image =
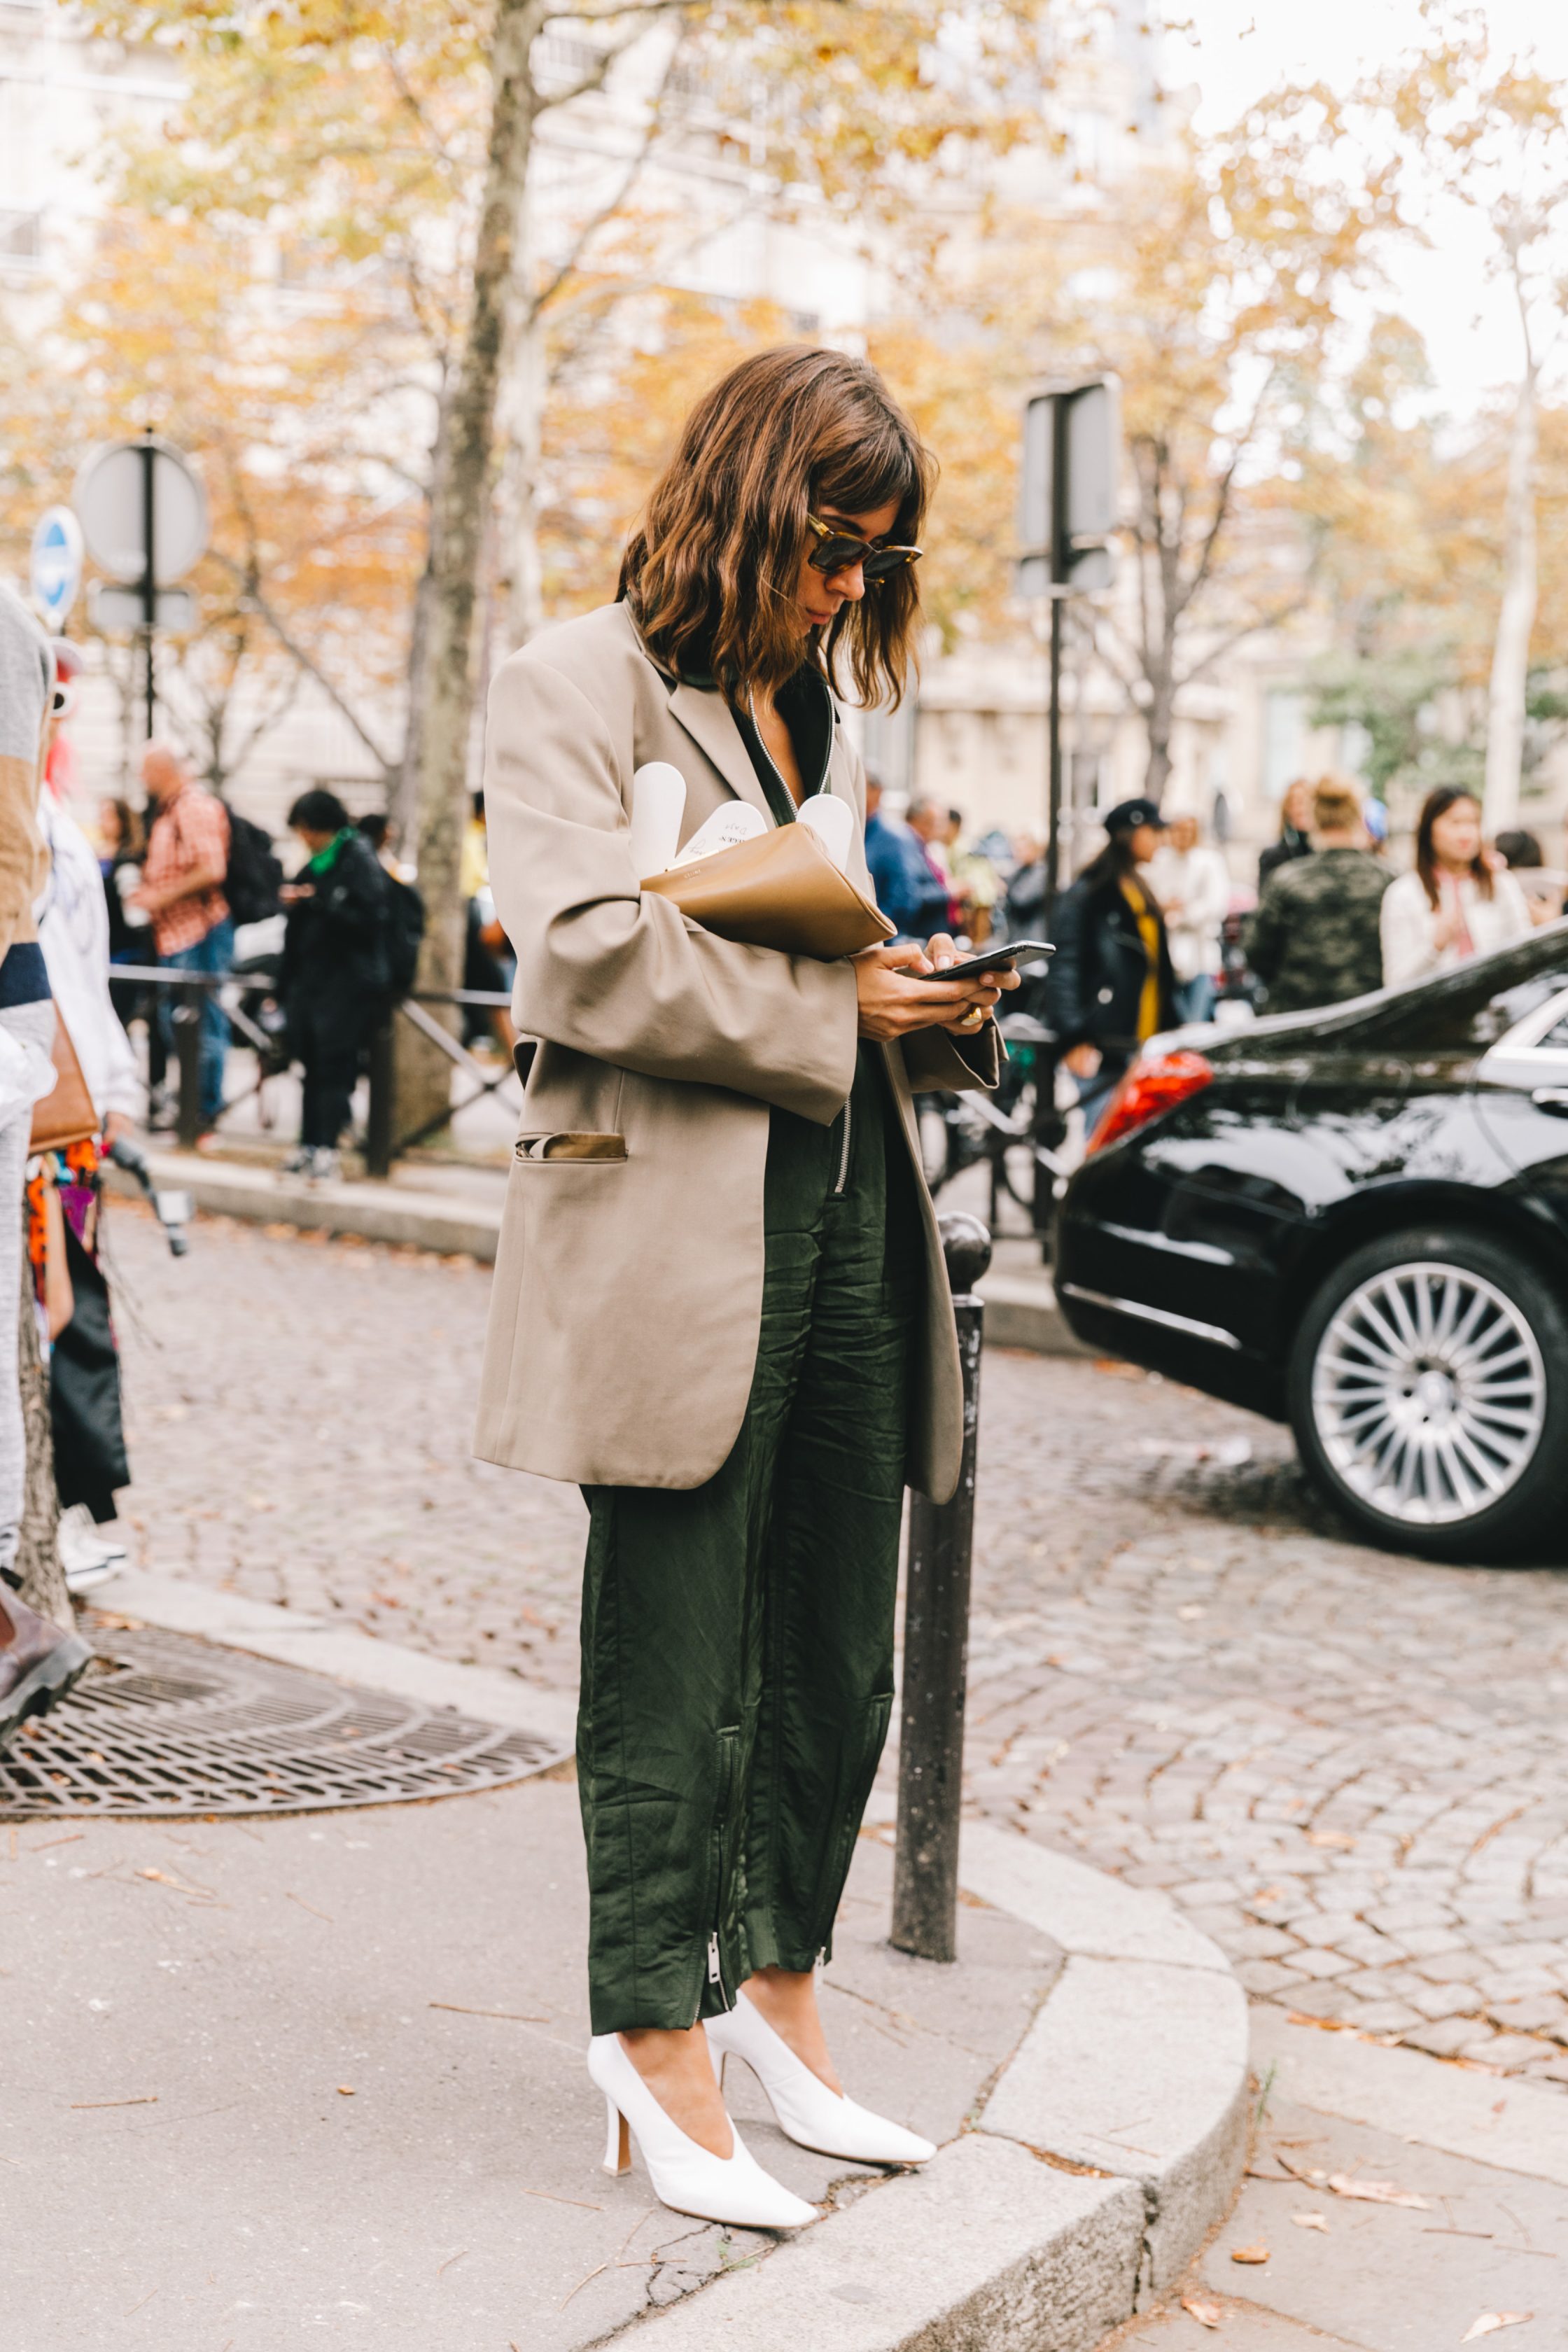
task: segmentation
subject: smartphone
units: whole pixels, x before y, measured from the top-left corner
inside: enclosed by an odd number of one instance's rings
[[[1056,950],[1049,942],[1026,940],[1009,941],[981,955],[959,961],[942,970],[912,975],[921,979],[944,982],[960,981],[1010,968],[1020,959],[1027,957],[1050,957]]]

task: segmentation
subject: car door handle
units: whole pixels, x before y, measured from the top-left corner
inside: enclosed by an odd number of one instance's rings
[[[1531,1099],[1534,1106],[1552,1116],[1568,1118],[1568,1087],[1540,1087],[1532,1091]]]

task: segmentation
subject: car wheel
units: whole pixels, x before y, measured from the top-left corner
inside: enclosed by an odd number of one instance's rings
[[[1290,1416],[1303,1462],[1325,1494],[1379,1543],[1449,1560],[1516,1557],[1561,1528],[1562,1465],[1568,1446],[1568,1316],[1557,1296],[1511,1247],[1459,1229],[1423,1228],[1391,1235],[1355,1251],[1315,1293],[1297,1335],[1289,1370]]]

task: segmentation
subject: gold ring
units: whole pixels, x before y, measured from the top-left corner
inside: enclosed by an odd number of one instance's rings
[[[982,1024],[985,1016],[983,1007],[974,1006],[962,1017],[958,1025],[966,1028],[975,1028]]]

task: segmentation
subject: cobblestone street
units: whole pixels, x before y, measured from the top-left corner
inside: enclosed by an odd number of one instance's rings
[[[992,1351],[984,1361],[970,1725],[971,1799],[983,1811],[1140,1882],[1167,1887],[1232,1957],[1255,1997],[1426,2049],[1568,2086],[1568,1580],[1561,1570],[1456,1570],[1383,1555],[1349,1543],[1302,1487],[1285,1432],[1129,1369]],[[134,1484],[127,1507],[141,1561],[261,1599],[320,1610],[385,1638],[564,1685],[572,1680],[583,1509],[574,1492],[473,1464],[467,1451],[489,1273],[472,1265],[204,1221],[186,1262],[173,1264],[151,1220],[116,1202],[111,1219]]]

